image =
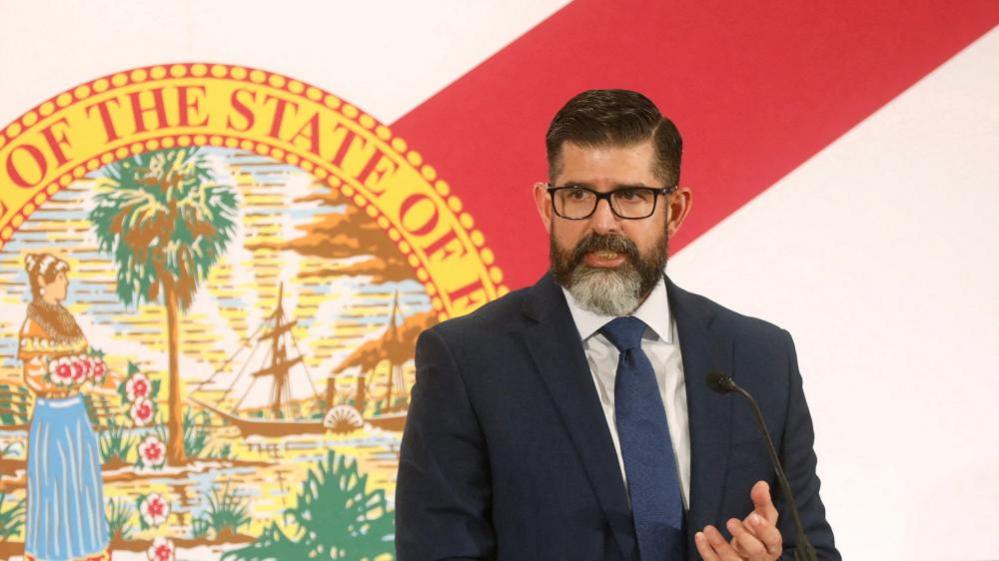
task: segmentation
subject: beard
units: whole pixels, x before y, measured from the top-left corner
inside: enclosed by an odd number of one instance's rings
[[[664,229],[649,255],[643,257],[634,242],[624,236],[591,234],[578,243],[572,250],[564,250],[557,245],[554,235],[550,235],[550,260],[555,281],[566,289],[583,309],[605,316],[623,316],[634,312],[661,279],[668,259],[668,235]],[[626,261],[616,268],[601,268],[588,266],[584,260],[587,254],[596,251],[613,251],[626,257]]]

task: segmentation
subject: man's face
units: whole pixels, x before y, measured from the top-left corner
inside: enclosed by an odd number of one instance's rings
[[[658,197],[654,214],[648,218],[636,220],[621,219],[612,212],[607,201],[600,201],[593,215],[584,220],[570,220],[559,217],[553,211],[551,200],[542,183],[535,187],[536,202],[550,236],[550,247],[553,272],[557,281],[568,289],[582,306],[604,315],[624,315],[636,309],[658,281],[666,262],[666,247],[669,234],[677,228],[688,207],[690,195],[686,189],[679,190],[679,207],[672,198]],[[626,187],[667,187],[655,173],[655,151],[650,140],[639,144],[619,146],[582,147],[569,143],[563,144],[560,168],[554,180],[554,186],[580,185],[603,193]]]

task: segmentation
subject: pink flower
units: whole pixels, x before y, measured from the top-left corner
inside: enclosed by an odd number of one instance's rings
[[[77,356],[78,360],[82,367],[84,376],[88,378],[92,375],[93,365],[93,361],[90,356],[84,354]]]
[[[149,379],[142,374],[137,373],[130,377],[126,383],[126,393],[129,400],[133,402],[140,398],[149,398],[151,391],[151,384]]]
[[[147,552],[147,554],[149,561],[173,561],[174,557],[174,545],[172,541],[167,538],[161,537],[156,537]]]
[[[161,537],[156,537],[147,552],[147,554],[149,561],[173,561],[174,557],[174,545],[172,541],[167,538]]]
[[[161,467],[165,462],[165,446],[155,435],[149,435],[138,447],[141,464],[146,467]]]
[[[80,356],[76,356],[69,359],[69,363],[72,369],[72,382],[75,384],[80,384],[86,379],[87,373],[87,369]]]
[[[91,372],[91,379],[96,383],[102,382],[104,377],[107,372],[107,368],[102,359],[94,357],[89,359],[92,365]]]
[[[155,414],[153,403],[149,400],[145,398],[138,398],[133,404],[130,410],[131,417],[135,425],[139,427],[148,425],[152,420]]]
[[[64,358],[60,358],[50,362],[49,371],[52,381],[59,386],[68,386],[73,384],[73,369],[68,359]]]
[[[152,493],[144,498],[140,504],[140,513],[144,521],[148,526],[155,527],[165,523],[169,514],[169,507],[165,500],[157,493]]]

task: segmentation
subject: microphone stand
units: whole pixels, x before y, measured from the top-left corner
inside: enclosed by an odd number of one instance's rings
[[[771,460],[776,472],[781,490],[786,495],[794,524],[796,528],[797,542],[794,553],[795,561],[817,561],[817,554],[804,531],[794,497],[759,407],[754,398],[745,390],[736,384],[732,378],[719,372],[708,373],[707,380],[709,387],[715,391],[722,393],[735,392],[744,398],[750,405],[757,424],[765,438]]]

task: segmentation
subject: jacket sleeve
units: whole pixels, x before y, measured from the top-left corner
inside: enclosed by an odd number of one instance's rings
[[[416,347],[416,379],[401,447],[396,495],[396,548],[398,561],[480,560],[493,559],[495,554],[495,539],[491,519],[491,484],[486,443],[458,365],[444,337],[435,329],[422,333]]]
[[[814,434],[812,422],[804,395],[801,376],[799,371],[794,344],[790,334],[784,331],[789,367],[789,391],[785,429],[779,454],[789,483],[795,498],[804,530],[815,549],[819,561],[841,561],[841,556],[835,547],[833,534],[825,515],[825,509],[819,495],[820,481],[816,473],[817,461],[813,446]],[[780,515],[778,526],[784,538],[784,553],[781,560],[794,561],[793,553],[797,542],[797,534],[792,515],[783,497],[777,505]]]

